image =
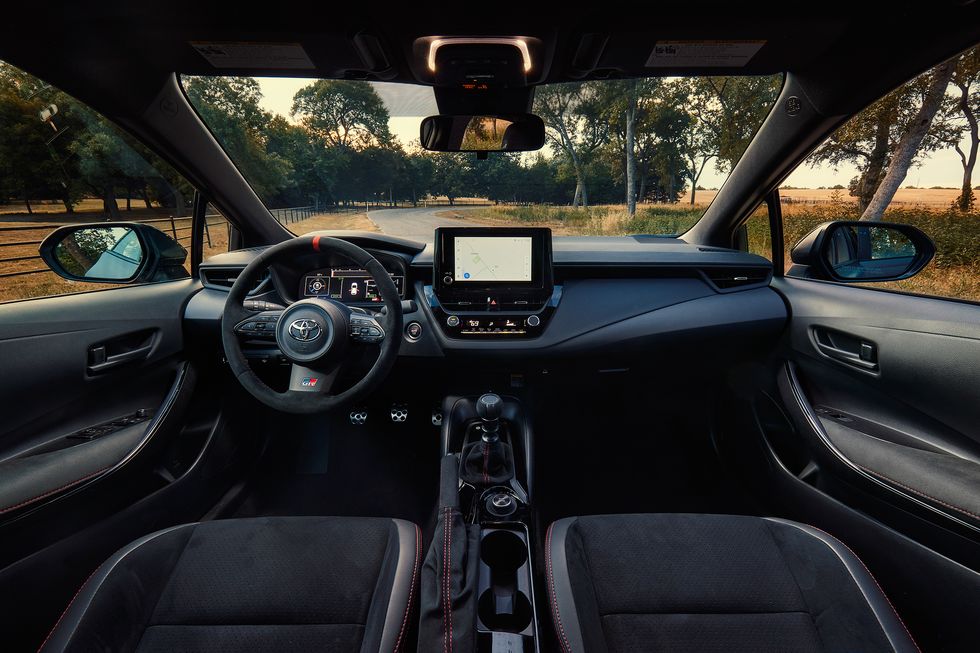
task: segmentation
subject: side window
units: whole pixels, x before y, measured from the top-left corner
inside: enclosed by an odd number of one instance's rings
[[[105,273],[110,258],[132,262],[134,270],[141,259],[124,257],[137,251],[140,242],[130,230],[108,226],[80,234],[69,243],[73,256],[58,254],[73,279],[69,280],[53,272],[39,255],[39,244],[55,229],[69,225],[113,222],[140,223],[139,238],[145,244],[169,249],[166,272],[140,281],[155,281],[189,276],[190,257],[180,261],[180,248],[170,249],[173,240],[186,250],[190,249],[194,189],[170,166],[83,103],[15,67],[0,61],[0,302],[105,289],[114,285],[87,281]],[[128,268],[116,266],[114,278],[122,278]]]
[[[229,251],[229,222],[210,202],[206,207],[202,233],[203,255],[202,260],[207,260],[209,257]]]
[[[768,206],[764,204],[756,209],[744,224],[745,232],[745,238],[744,249],[772,261],[773,257],[773,245]]]
[[[977,182],[974,172],[980,141],[977,124],[980,113],[980,45],[912,79],[853,117],[815,150],[780,189],[787,271],[791,265],[789,252],[796,243],[819,224],[833,220],[900,223],[917,227],[935,242],[936,256],[923,270],[908,279],[860,284],[869,287],[980,302],[980,208],[976,200]]]

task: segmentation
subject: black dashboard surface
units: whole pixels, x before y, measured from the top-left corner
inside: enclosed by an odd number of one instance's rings
[[[347,239],[379,256],[389,272],[405,270],[405,299],[412,300],[403,323],[417,322],[422,328],[422,338],[402,338],[400,356],[418,357],[457,355],[573,356],[619,352],[627,355],[683,342],[709,344],[721,341],[738,348],[741,339],[777,338],[789,315],[780,296],[768,287],[772,271],[772,263],[761,257],[741,251],[693,245],[671,238],[645,237],[570,237],[553,239],[555,282],[561,286],[561,300],[542,335],[524,340],[464,340],[448,337],[436,323],[436,313],[426,300],[425,287],[432,284],[433,246],[384,235],[359,232],[321,232],[326,235]],[[190,328],[217,332],[227,288],[207,282],[210,269],[224,272],[246,266],[263,248],[253,248],[215,256],[200,265],[205,288],[190,300],[184,314]],[[302,274],[327,266],[310,260],[291,265],[292,282],[275,284],[285,303],[293,300]],[[737,283],[721,283],[718,279],[719,270],[723,279],[738,279]]]

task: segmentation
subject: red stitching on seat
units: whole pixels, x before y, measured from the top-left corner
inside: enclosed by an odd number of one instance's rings
[[[562,649],[566,653],[571,653],[572,649],[565,633],[559,612],[558,607],[554,583],[553,568],[551,556],[551,541],[554,522],[549,527],[546,536],[546,572],[556,633],[559,637]]]
[[[975,519],[980,520],[980,515],[974,513],[967,510],[948,503],[917,490],[876,471],[860,465],[857,466],[863,470],[871,474],[896,485],[921,497],[928,499],[948,508],[967,515]]]
[[[103,565],[99,565],[88,577],[77,590],[75,594],[50,631],[39,647],[38,652],[42,650],[48,642],[81,592],[98,571],[102,568]]]
[[[0,509],[0,514],[15,510],[62,491],[96,476],[110,469],[112,464],[68,483],[62,486],[16,504]]]
[[[416,549],[409,595],[404,616],[396,643],[394,649],[395,653],[401,650],[402,639],[405,632],[412,606],[417,575],[417,571],[421,560],[421,535],[419,527],[415,525],[416,537]]]
[[[909,638],[917,650],[921,652],[921,650],[905,623],[877,580],[863,561],[848,545],[838,538],[817,526],[809,525],[811,527],[826,535],[839,543],[850,552],[853,557],[859,562],[871,578],[891,609],[896,618],[898,619]]]

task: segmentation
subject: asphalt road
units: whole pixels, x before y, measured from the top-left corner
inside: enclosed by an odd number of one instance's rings
[[[402,237],[422,242],[432,243],[434,239],[434,228],[442,226],[473,226],[472,222],[436,216],[436,212],[445,212],[452,209],[446,207],[437,207],[433,208],[417,208],[372,210],[368,214],[369,219],[373,222],[386,234]]]

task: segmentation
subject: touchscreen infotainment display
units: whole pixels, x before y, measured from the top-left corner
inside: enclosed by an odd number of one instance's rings
[[[454,237],[454,276],[457,283],[476,282],[532,282],[533,258],[532,238],[528,236],[458,236]]]

